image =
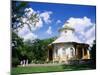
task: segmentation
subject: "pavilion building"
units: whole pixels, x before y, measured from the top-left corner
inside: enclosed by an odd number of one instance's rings
[[[56,62],[56,61],[60,63],[63,62],[67,62],[68,60],[72,60],[75,59],[73,60],[86,59],[90,59],[90,54],[88,49],[89,45],[85,43],[83,43],[80,41],[79,40],[74,34],[75,30],[74,28],[70,27],[70,24],[69,23],[65,23],[61,29],[59,29],[59,33],[60,33],[59,37],[49,45],[48,58],[50,60],[54,62]]]

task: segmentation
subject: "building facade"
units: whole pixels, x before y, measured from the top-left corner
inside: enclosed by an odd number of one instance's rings
[[[49,45],[48,57],[50,57],[48,59],[54,62],[60,62],[58,63],[67,62],[69,60],[73,60],[86,59],[90,59],[90,54],[88,49],[89,45],[84,43],[80,42],[76,36],[74,34],[75,31],[74,28],[70,27],[70,24],[69,23],[65,23],[61,29],[59,29],[59,33],[60,33],[59,37]]]

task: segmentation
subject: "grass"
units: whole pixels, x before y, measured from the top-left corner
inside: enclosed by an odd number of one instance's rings
[[[71,71],[82,70],[86,70],[95,69],[90,65],[61,65],[57,66],[46,66],[40,67],[42,66],[32,67],[33,66],[29,67],[20,67],[12,68],[12,73],[11,71],[12,75],[24,74],[33,73],[38,73],[51,72],[56,72],[60,71],[58,72],[67,71]]]

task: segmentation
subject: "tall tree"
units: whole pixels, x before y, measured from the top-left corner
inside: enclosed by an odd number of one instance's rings
[[[91,64],[90,64],[92,68],[96,69],[96,40],[94,40],[93,46],[91,48],[90,53],[91,55],[90,56],[92,60]]]
[[[96,60],[96,41],[95,39],[92,47],[91,48],[91,52],[90,50],[91,54],[91,59]]]
[[[19,64],[20,63],[21,55],[21,51],[23,47],[23,43],[24,45],[23,40],[23,39],[19,37],[16,33],[12,32],[12,44],[11,42],[12,46],[12,66],[15,66]]]
[[[29,8],[28,2],[18,1],[12,1],[12,28],[13,30],[17,30],[17,32],[19,27],[19,29],[24,27],[25,23],[29,28],[31,31],[31,25],[34,25],[34,27],[39,20],[39,18],[37,14],[38,13],[33,12],[33,9],[31,8]]]
[[[19,24],[20,20],[18,20],[24,13],[25,8],[28,7],[27,3],[25,2],[12,1],[12,29],[18,29],[16,28],[21,27],[17,25],[18,22]],[[15,23],[16,23],[17,24],[15,24]]]
[[[34,25],[35,26],[39,19],[38,20],[38,16],[37,13],[34,13],[32,8],[29,8],[28,2],[18,1],[12,1],[12,8],[11,12],[12,10],[11,14],[12,24],[11,23],[12,27],[11,25],[12,31],[12,65],[17,66],[15,65],[19,64],[19,61],[24,58],[28,58],[29,57],[27,51],[28,53],[29,48],[30,50],[29,45],[24,44],[23,39],[18,36],[17,32],[18,30],[23,28],[25,24],[26,25],[27,25],[30,30],[31,30],[31,25]],[[29,55],[31,55],[30,58],[32,56],[31,52]]]

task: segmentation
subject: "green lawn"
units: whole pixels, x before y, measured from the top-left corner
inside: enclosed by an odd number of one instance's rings
[[[12,73],[11,71],[12,75],[24,74],[27,73],[25,74],[32,73],[37,73],[50,72],[56,72],[61,71],[59,72],[64,71],[69,71],[82,70],[87,70],[92,69],[94,68],[90,65],[61,65],[57,66],[46,66],[40,67],[42,66],[32,67],[20,67],[12,68]]]

